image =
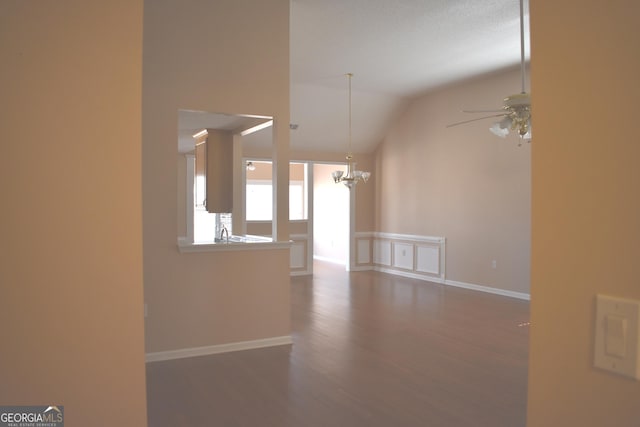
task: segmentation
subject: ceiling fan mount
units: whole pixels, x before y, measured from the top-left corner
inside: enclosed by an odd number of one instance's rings
[[[504,99],[504,108],[509,109],[513,108],[515,109],[525,107],[530,108],[530,96],[527,92],[522,92],[517,94],[511,95],[505,98]]]

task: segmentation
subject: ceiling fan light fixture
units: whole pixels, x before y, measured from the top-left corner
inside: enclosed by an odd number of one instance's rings
[[[489,129],[492,133],[499,137],[504,138],[508,135],[512,124],[512,119],[507,116],[500,121],[493,124]]]

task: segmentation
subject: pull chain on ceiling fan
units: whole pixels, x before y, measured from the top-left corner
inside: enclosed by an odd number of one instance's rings
[[[477,121],[492,118],[502,117],[502,119],[492,125],[489,130],[497,136],[504,138],[512,131],[516,132],[520,139],[520,146],[523,141],[531,142],[531,112],[530,95],[525,90],[525,63],[524,40],[524,9],[523,0],[520,0],[520,37],[521,69],[521,93],[508,96],[503,100],[504,104],[500,110],[464,110],[465,113],[499,113],[493,115],[481,117],[451,124],[446,127],[452,127]]]

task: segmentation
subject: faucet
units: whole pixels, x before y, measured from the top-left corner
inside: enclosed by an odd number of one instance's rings
[[[224,224],[220,233],[220,240],[223,241],[225,241],[222,237],[226,235],[226,243],[229,243],[229,237],[228,230]]]

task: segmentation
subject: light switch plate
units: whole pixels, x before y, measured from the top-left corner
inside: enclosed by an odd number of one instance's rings
[[[640,380],[640,301],[601,295],[596,296],[596,321],[594,366],[612,372]]]

